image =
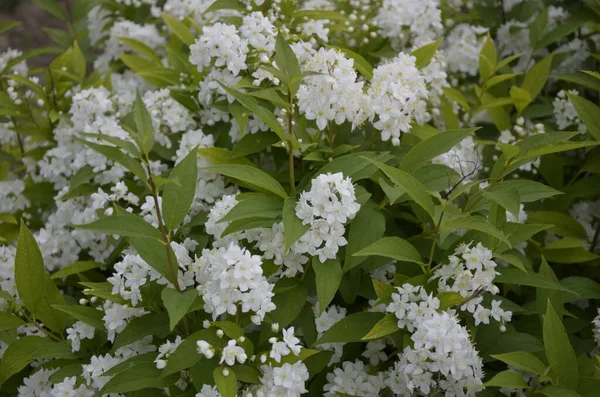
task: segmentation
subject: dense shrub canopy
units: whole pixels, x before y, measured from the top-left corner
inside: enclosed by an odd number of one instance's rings
[[[474,0],[36,0],[40,7],[64,22],[65,30],[46,29],[55,44],[38,50],[3,49],[0,62],[0,391],[17,396],[326,397],[426,396],[597,396],[600,389],[600,270],[600,107],[600,1]],[[28,68],[28,61],[41,54],[56,55],[48,67]],[[19,24],[0,22],[0,34]]]

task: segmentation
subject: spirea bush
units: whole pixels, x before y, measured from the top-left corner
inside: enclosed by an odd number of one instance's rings
[[[0,60],[0,391],[11,396],[252,397],[504,396],[593,397],[600,391],[600,197],[600,73],[600,1],[370,0],[36,0],[38,5],[64,22],[65,30],[46,29],[54,45],[36,50],[3,49]],[[47,53],[56,55],[48,67],[27,67],[30,58]],[[19,24],[0,22],[0,33]]]

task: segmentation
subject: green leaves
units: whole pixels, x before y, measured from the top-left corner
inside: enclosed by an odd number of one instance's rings
[[[169,315],[169,322],[171,331],[174,329],[178,322],[182,319],[199,296],[198,291],[193,288],[182,293],[170,288],[164,288],[161,293],[161,297],[164,305]]]
[[[496,49],[489,33],[480,52],[479,57],[479,70],[481,78],[485,82],[492,76],[495,70],[497,62],[497,58]]]
[[[362,250],[354,254],[354,256],[367,256],[374,255],[386,257],[397,260],[411,262],[423,265],[422,259],[416,248],[407,241],[399,237],[384,237]]]
[[[137,128],[138,136],[134,136],[140,148],[141,152],[147,155],[150,151],[154,143],[154,129],[150,115],[138,91],[137,90],[134,106],[133,116]]]
[[[55,310],[51,305],[63,305],[64,301],[63,296],[45,271],[43,260],[37,243],[25,224],[22,221],[16,251],[14,276],[17,290],[23,304],[31,313],[36,318],[45,324],[45,326],[59,333],[63,333],[65,322],[65,316],[61,313]]]
[[[168,29],[183,43],[188,46],[189,46],[195,43],[194,37],[189,28],[182,22],[166,13],[163,13],[162,16],[164,22]]]
[[[162,196],[162,213],[165,225],[169,230],[173,230],[179,226],[185,218],[193,202],[195,196],[196,190],[198,170],[197,169],[197,152],[194,148],[185,158],[174,167],[169,176],[170,183],[166,183]]]
[[[567,93],[569,99],[573,105],[579,117],[586,127],[588,131],[596,140],[600,140],[600,107],[588,100],[572,93]]]
[[[53,305],[54,308],[69,315],[78,321],[81,321],[93,327],[98,330],[103,330],[105,327],[102,319],[103,317],[103,312],[90,307],[83,306],[79,305]]]
[[[490,380],[483,385],[486,387],[495,387],[517,389],[527,389],[529,386],[522,376],[516,372],[507,370],[508,371],[503,371],[497,374]]]
[[[354,254],[370,245],[383,236],[385,229],[385,216],[379,211],[367,202],[360,210],[352,221],[350,228],[344,263],[344,272],[348,271],[364,262],[367,258],[363,256],[358,256]]]
[[[559,386],[565,386],[576,390],[579,382],[579,373],[576,355],[570,342],[564,326],[561,320],[557,315],[549,301],[543,320],[543,337],[546,356],[551,367],[550,373],[554,382]]]
[[[221,84],[224,90],[228,92],[232,96],[241,104],[246,108],[257,115],[262,120],[271,128],[271,130],[277,134],[281,140],[285,141],[289,140],[281,125],[271,111],[261,105],[251,96],[247,94],[228,87]]]
[[[300,219],[296,215],[295,209],[296,203],[296,197],[289,197],[284,201],[283,214],[284,240],[286,253],[294,243],[310,229],[310,224],[304,225]]]
[[[235,397],[237,393],[237,381],[236,376],[234,371],[224,367],[220,366],[213,371],[213,377],[219,393],[223,397]]]
[[[410,54],[416,58],[416,63],[417,68],[421,69],[427,66],[431,61],[436,52],[439,47],[441,39],[424,45],[414,50],[414,51]]]
[[[394,183],[403,188],[411,199],[413,200],[429,214],[432,219],[434,218],[434,205],[429,194],[423,185],[419,181],[409,174],[404,171],[370,159],[366,159],[383,171]]]
[[[314,257],[312,264],[316,277],[316,286],[319,305],[319,311],[318,315],[322,314],[334,297],[339,287],[342,277],[342,271],[340,262],[337,260],[328,260],[323,263],[316,257]]]
[[[281,81],[288,89],[292,96],[294,97],[300,85],[302,76],[297,57],[292,49],[279,32],[276,39],[275,50],[275,60],[280,71]]]
[[[399,330],[398,325],[398,321],[394,314],[388,314],[378,322],[369,332],[369,333],[362,338],[364,340],[369,340],[378,339],[389,335]]]
[[[527,352],[518,351],[518,352],[507,353],[503,354],[492,355],[491,357],[495,358],[503,362],[512,367],[535,374],[540,375],[544,374],[547,366],[538,358],[532,354]]]
[[[478,128],[472,128],[468,129],[450,130],[431,137],[420,142],[411,148],[409,152],[402,158],[399,169],[408,173],[413,173],[424,165],[429,163],[434,158],[446,152],[459,143],[465,138],[475,132]]]
[[[350,315],[344,318],[335,324],[320,337],[315,344],[318,345],[327,343],[350,342],[358,342],[362,340],[385,315],[383,313],[371,312],[359,312]]]
[[[526,76],[520,88],[528,92],[532,100],[536,98],[540,93],[545,85],[551,70],[553,56],[552,54],[539,62],[535,64]]]
[[[101,394],[118,393],[125,393],[148,388],[156,388],[158,389],[170,387],[177,379],[176,375],[164,378],[160,376],[161,372],[156,366],[155,362],[142,362],[119,373],[112,377],[104,386],[100,392]]]
[[[227,165],[217,165],[203,168],[204,169],[236,179],[256,189],[272,193],[284,199],[287,199],[287,193],[279,183],[272,177],[268,174],[254,167],[236,164],[229,164]]]

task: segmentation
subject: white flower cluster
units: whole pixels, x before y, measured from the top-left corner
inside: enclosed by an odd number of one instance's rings
[[[142,308],[135,308],[106,300],[102,307],[104,314],[103,319],[105,327],[108,333],[108,340],[112,342],[115,340],[116,335],[124,330],[129,322],[134,318],[150,313]]]
[[[445,41],[444,53],[446,58],[449,71],[464,73],[471,76],[477,75],[479,68],[479,55],[486,38],[487,28],[469,24],[463,23],[454,26]]]
[[[427,90],[424,74],[415,66],[416,58],[402,52],[389,63],[383,64],[374,69],[373,76],[368,92],[370,108],[377,121],[373,125],[376,129],[381,131],[381,137],[383,141],[392,140],[392,144],[396,146],[400,144],[400,134],[409,132],[413,121],[422,124],[429,118],[426,107]]]
[[[16,251],[16,247],[9,245],[0,245],[0,289],[9,294],[19,303],[18,293],[14,277],[14,267]],[[6,299],[0,297],[0,310],[4,309],[7,303]]]
[[[298,361],[293,364],[286,363],[279,367],[267,366],[261,366],[262,377],[260,378],[261,384],[255,391],[257,397],[299,397],[308,391],[304,385],[309,378],[309,373],[305,364],[301,361]]]
[[[567,93],[575,95],[579,95],[578,90],[568,90],[566,93],[564,89],[558,92],[557,96],[553,101],[553,111],[557,126],[559,130],[565,130],[572,126],[577,128],[578,131],[583,134],[587,132],[587,128],[581,121],[578,114],[569,98],[567,97]]]
[[[123,54],[127,52],[127,47],[121,40],[123,37],[136,40],[155,50],[164,45],[166,41],[155,25],[151,24],[140,25],[126,19],[120,19],[113,24],[108,31],[108,38],[105,44],[104,52],[95,60],[94,65],[99,70],[104,72],[109,70],[111,62],[118,59]],[[102,13],[97,13],[95,21],[96,25],[102,28],[98,31],[97,35],[101,37],[105,35],[100,31],[104,30],[105,22]]]
[[[415,46],[420,46],[437,39],[443,31],[441,10],[439,8],[440,4],[440,0],[424,0],[416,2],[409,0],[383,0],[373,21],[379,27],[381,36],[392,39],[392,43],[397,47],[406,45],[409,41]]]
[[[332,49],[321,48],[302,65],[302,71],[317,73],[304,78],[297,94],[299,111],[309,120],[315,120],[319,130],[325,130],[329,122],[335,121],[338,125],[346,121],[351,122],[354,126],[362,123],[367,117],[365,110],[367,106],[367,98],[363,91],[363,82],[357,82],[357,74],[354,68],[354,60],[346,58],[342,52]]]
[[[146,91],[143,97],[143,101],[147,109],[151,116],[154,128],[154,132],[156,141],[166,148],[171,148],[171,143],[168,136],[169,133],[176,133],[190,130],[194,128],[196,124],[188,110],[182,105],[171,97],[170,89],[162,89],[155,91]]]
[[[361,397],[378,397],[381,390],[385,387],[384,380],[384,375],[381,371],[376,375],[370,375],[367,370],[363,362],[358,360],[354,362],[347,361],[343,363],[341,368],[335,368],[333,372],[327,374],[327,383],[323,388],[325,397],[338,397],[340,394]]]
[[[339,248],[347,244],[344,234],[344,223],[353,218],[360,209],[360,205],[356,200],[354,187],[349,177],[344,178],[342,173],[333,174],[329,173],[320,175],[312,181],[311,191],[302,193],[296,207],[296,216],[302,220],[303,224],[310,224],[311,228],[299,239],[294,248],[295,252],[303,254],[307,253],[312,256],[318,256],[320,261],[324,262],[328,259],[335,259]]]
[[[30,202],[23,194],[26,186],[23,180],[17,179],[18,180],[6,181],[0,181],[0,213],[15,213],[23,210],[30,206]]]
[[[95,334],[95,328],[81,321],[77,321],[69,328],[67,328],[66,333],[68,334],[67,339],[71,341],[72,351],[77,353],[80,349],[82,339],[93,339]]]
[[[491,317],[503,324],[511,320],[512,313],[504,310],[500,307],[501,301],[497,300],[492,301],[492,310],[485,308],[482,304],[484,291],[496,295],[499,291],[498,287],[493,284],[494,278],[498,274],[495,269],[497,265],[492,259],[493,255],[491,251],[479,243],[471,249],[470,244],[464,244],[457,247],[453,255],[448,257],[449,263],[440,267],[436,270],[432,279],[438,279],[438,291],[443,292],[450,291],[459,293],[467,302],[459,308],[473,314],[476,326],[481,323],[488,324]]]
[[[222,314],[227,313],[234,315],[239,312],[246,313],[252,312],[251,320],[256,324],[260,324],[266,313],[275,309],[275,305],[271,302],[273,285],[269,283],[263,275],[261,256],[253,255],[248,251],[232,243],[227,247],[216,248],[211,250],[204,249],[200,258],[197,258],[192,266],[196,271],[196,282],[199,284],[197,288],[205,303],[204,310],[215,319]]]
[[[431,395],[438,391],[451,395],[474,396],[483,389],[483,377],[482,362],[470,340],[468,332],[465,327],[461,326],[455,316],[445,312],[441,314],[434,310],[428,316],[423,316],[416,326],[415,332],[411,336],[414,346],[406,346],[404,350],[399,356],[400,360],[390,370],[386,383],[395,394],[408,397],[418,393],[425,395]]]

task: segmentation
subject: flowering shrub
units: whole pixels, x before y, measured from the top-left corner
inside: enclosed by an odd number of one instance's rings
[[[0,391],[16,396],[326,397],[427,396],[596,396],[600,387],[600,242],[600,109],[597,105],[600,88],[600,5],[599,1],[373,0],[78,0],[65,9],[58,0],[37,0],[38,5],[65,22],[68,30],[46,30],[56,45],[28,52],[9,48],[0,54]],[[28,68],[27,60],[43,52],[57,55],[48,68]],[[0,22],[0,33],[19,23]]]

